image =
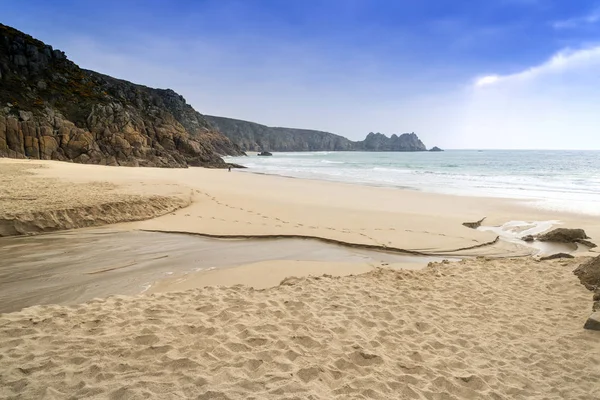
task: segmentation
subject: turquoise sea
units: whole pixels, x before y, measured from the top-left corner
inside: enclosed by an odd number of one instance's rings
[[[600,216],[600,151],[472,150],[449,150],[442,152],[312,152],[276,153],[271,157],[260,157],[253,155],[246,157],[228,157],[227,161],[244,165],[249,168],[244,172],[250,172],[304,178],[403,188],[441,193],[490,197],[501,197],[532,200],[533,206],[551,210],[573,212]]]

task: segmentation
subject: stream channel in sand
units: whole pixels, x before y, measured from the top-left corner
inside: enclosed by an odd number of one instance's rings
[[[422,268],[430,262],[454,258],[450,257],[414,255],[363,249],[322,242],[314,239],[218,239],[178,233],[119,230],[108,228],[89,228],[31,236],[24,236],[0,238],[0,313],[16,311],[26,307],[42,304],[75,304],[112,295],[137,295],[143,293],[156,283],[175,278],[185,279],[195,272],[213,270],[271,261],[301,261],[348,264],[375,267],[393,264],[395,268]],[[555,221],[528,223],[513,221],[499,227],[481,227],[480,230],[492,230],[504,241],[517,243],[530,248],[539,255],[561,252],[571,253],[578,248],[574,245],[536,242],[530,245],[518,239],[522,234],[536,233],[548,229]],[[289,274],[307,275],[293,268]]]
[[[393,264],[405,264],[414,268],[415,263],[424,266],[431,261],[440,261],[449,257],[427,257],[360,249],[325,243],[311,239],[274,239],[264,240],[242,239],[215,239],[183,234],[134,231],[121,231],[104,228],[91,228],[40,235],[0,238],[0,312],[13,312],[29,306],[44,304],[75,304],[110,295],[136,295],[144,292],[153,282],[197,271],[231,267],[265,261],[288,260],[367,264],[374,266]]]

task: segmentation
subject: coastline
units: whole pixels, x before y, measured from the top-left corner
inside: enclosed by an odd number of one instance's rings
[[[531,205],[553,212],[582,213],[600,217],[600,212],[595,204],[600,201],[600,186],[594,177],[598,168],[595,155],[600,153],[592,151],[552,151],[528,150],[519,152],[502,150],[492,150],[485,152],[462,150],[450,150],[432,155],[419,152],[326,152],[278,153],[271,157],[231,157],[229,159],[249,167],[245,172],[358,184],[379,187],[390,187],[451,195],[521,200],[529,200]]]
[[[103,196],[92,196],[97,205],[113,201],[124,195],[147,200],[157,196],[170,199],[182,208],[138,217],[136,222],[115,218],[113,222],[125,222],[113,226],[117,229],[132,229],[199,234],[216,237],[300,237],[315,238],[354,245],[363,245],[426,254],[446,254],[494,256],[504,257],[531,254],[530,250],[504,242],[493,243],[498,234],[466,228],[461,224],[485,218],[485,226],[499,226],[511,221],[559,221],[560,226],[585,229],[591,237],[600,237],[600,227],[594,216],[564,212],[553,212],[532,207],[524,200],[451,195],[393,188],[255,174],[196,168],[180,169],[124,168],[42,161],[30,161],[1,159],[0,166],[17,165],[28,170],[31,176],[50,190],[40,194],[39,198],[50,198],[70,186],[77,189],[98,187]],[[41,204],[50,210],[73,208],[72,197],[52,199],[49,205]],[[455,250],[463,248],[478,250],[462,252]],[[5,200],[6,204],[14,204],[10,198]],[[25,207],[38,207],[28,202]]]

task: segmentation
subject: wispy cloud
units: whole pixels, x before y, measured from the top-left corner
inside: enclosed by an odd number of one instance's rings
[[[474,82],[474,87],[482,87],[489,86],[508,81],[522,81],[532,79],[541,75],[555,73],[578,67],[583,67],[595,64],[600,64],[600,46],[577,50],[565,49],[553,55],[550,59],[543,63],[513,74],[501,75],[488,75],[476,78]]]
[[[600,21],[600,9],[596,9],[586,15],[562,20],[552,22],[551,26],[555,29],[573,29],[590,25],[596,23]]]

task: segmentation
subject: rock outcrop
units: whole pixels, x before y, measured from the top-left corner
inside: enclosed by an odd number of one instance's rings
[[[592,314],[585,323],[584,329],[595,330],[600,331],[600,256],[583,263],[572,272],[579,278],[581,284],[594,293],[593,297]]]
[[[445,151],[440,148],[436,146],[434,146],[434,147],[429,150],[429,151],[434,152],[440,152]]]
[[[582,285],[583,285],[589,290],[594,291],[600,288],[600,255],[582,264],[573,271],[573,272],[579,279]]]
[[[425,151],[427,150],[425,146],[417,136],[415,133],[405,133],[398,136],[394,134],[388,138],[385,134],[371,132],[367,136],[364,141],[356,143],[356,150],[369,151]]]
[[[596,312],[594,312],[587,320],[584,326],[584,329],[599,331],[600,331],[600,311]]]
[[[289,151],[427,151],[426,147],[414,133],[407,133],[388,137],[380,133],[369,133],[364,141],[352,141],[342,136],[327,132],[312,130],[275,127],[270,127],[252,122],[221,117],[206,115],[207,119],[212,125],[245,151],[260,151],[264,150],[284,152]]]
[[[153,89],[82,69],[67,59],[64,53],[13,28],[0,24],[0,157],[29,158],[110,165],[173,167],[199,166],[227,167],[219,155],[243,155],[242,151],[189,105],[182,96],[169,89]]]
[[[576,242],[579,240],[584,240],[589,238],[583,229],[557,228],[551,231],[537,236],[537,240],[541,241],[550,242],[571,243]]]
[[[587,235],[583,229],[560,228],[556,228],[546,233],[538,235],[536,239],[543,242],[571,243],[577,243],[581,241],[586,241],[586,239],[590,239]]]

